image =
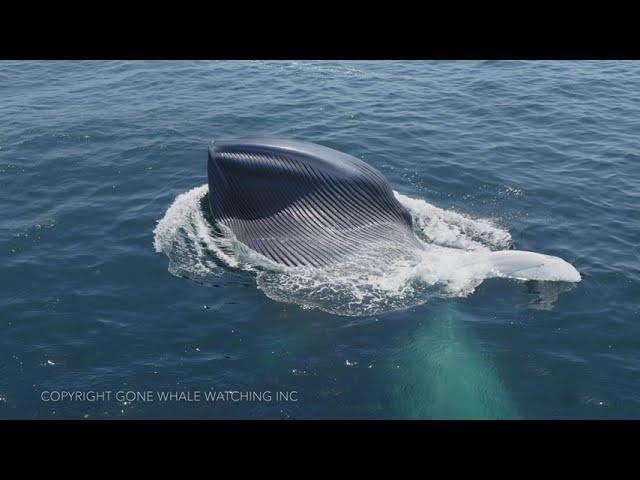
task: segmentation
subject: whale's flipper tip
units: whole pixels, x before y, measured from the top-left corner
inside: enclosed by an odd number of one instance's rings
[[[510,250],[491,252],[489,256],[491,266],[496,276],[526,280],[577,282],[581,282],[581,276],[577,269],[564,260],[558,257],[528,251]]]

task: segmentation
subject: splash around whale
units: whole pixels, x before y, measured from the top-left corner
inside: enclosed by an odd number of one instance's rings
[[[236,272],[253,276],[258,289],[271,299],[338,315],[368,316],[417,306],[436,298],[468,297],[485,279],[498,277],[545,282],[544,288],[537,288],[545,297],[535,308],[551,305],[558,295],[580,280],[578,271],[562,259],[538,253],[514,250],[510,233],[489,219],[475,218],[454,211],[441,209],[419,198],[413,198],[392,190],[380,173],[357,158],[325,147],[297,141],[256,138],[229,142],[216,141],[209,146],[209,182],[178,195],[154,230],[154,249],[169,256],[169,272],[175,275],[215,285],[219,276]]]
[[[320,268],[374,251],[381,251],[380,261],[387,261],[390,256],[404,256],[409,251],[426,249],[415,235],[411,214],[396,198],[382,174],[364,162],[350,155],[322,146],[306,142],[269,138],[251,138],[242,140],[210,142],[208,169],[210,207],[216,220],[228,228],[242,244],[273,261],[290,267],[305,266]],[[532,280],[559,280],[571,282],[580,282],[580,275],[574,267],[560,258],[533,252],[510,250],[492,252],[481,261],[488,262],[492,276]],[[469,258],[466,264],[480,263],[479,259]]]

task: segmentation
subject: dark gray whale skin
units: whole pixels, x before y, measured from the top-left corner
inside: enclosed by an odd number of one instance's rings
[[[353,156],[319,145],[300,141],[271,138],[246,138],[232,141],[214,141],[210,143],[208,162],[209,200],[211,209],[216,221],[230,229],[239,241],[275,262],[289,266],[304,266],[321,267],[339,262],[347,256],[361,254],[381,243],[388,249],[399,251],[418,244],[412,230],[412,220],[408,211],[398,202],[385,178],[375,169]]]

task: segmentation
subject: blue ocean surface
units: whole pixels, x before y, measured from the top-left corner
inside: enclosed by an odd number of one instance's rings
[[[0,419],[132,419],[137,418],[354,419],[581,419],[640,418],[640,62],[529,62],[147,61],[1,61],[0,74]],[[382,172],[413,217],[417,236],[434,250],[417,264],[399,264],[374,256],[349,268],[321,272],[271,270],[220,233],[208,207],[206,168],[208,141],[259,135],[298,139],[318,143],[354,155]],[[581,282],[492,278],[460,264],[460,254],[509,249],[527,250],[561,257],[581,272]]]

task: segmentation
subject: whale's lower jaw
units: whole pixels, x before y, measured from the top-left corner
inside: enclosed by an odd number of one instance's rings
[[[220,223],[229,228],[240,242],[275,262],[289,266],[308,266],[319,267],[337,262],[346,256],[356,254],[381,243],[400,251],[411,246],[415,248],[419,243],[413,234],[410,214],[395,198],[389,185],[380,173],[355,157],[318,145],[296,141],[256,138],[229,142],[211,142],[208,162],[209,196],[212,213]]]

